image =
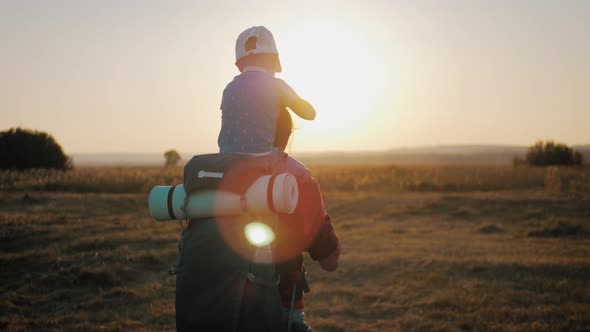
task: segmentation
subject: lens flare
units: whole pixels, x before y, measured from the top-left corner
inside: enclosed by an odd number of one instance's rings
[[[274,240],[275,236],[274,232],[270,227],[263,223],[257,222],[253,222],[245,225],[245,235],[248,241],[253,245],[259,247],[265,246],[269,244]]]

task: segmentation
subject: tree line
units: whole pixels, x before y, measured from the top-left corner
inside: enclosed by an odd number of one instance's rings
[[[46,168],[62,170],[67,170],[73,167],[72,160],[64,153],[62,148],[50,134],[41,131],[19,128],[13,128],[0,132],[0,169],[12,169],[21,170],[33,168]],[[524,157],[517,156],[512,160],[515,166],[527,165],[532,166],[550,166],[555,165],[576,166],[584,164],[583,155],[564,144],[551,141],[538,141],[528,149]],[[164,152],[165,167],[175,167],[181,159],[180,154],[174,149]]]
[[[524,157],[514,157],[514,165],[545,166],[579,166],[584,164],[583,155],[578,151],[576,151],[564,144],[551,141],[538,141],[528,149]]]

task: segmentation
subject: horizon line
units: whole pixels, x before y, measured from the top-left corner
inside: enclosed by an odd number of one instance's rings
[[[296,151],[297,152],[287,152],[290,154],[305,154],[328,153],[368,153],[389,152],[392,150],[416,149],[449,147],[488,147],[511,148],[526,148],[532,145],[516,144],[504,144],[482,143],[444,143],[442,144],[423,145],[405,146],[396,146],[380,149],[354,149],[346,150],[336,149]],[[121,151],[102,151],[100,152],[76,152],[66,153],[69,155],[75,155],[91,154],[95,155],[106,154],[133,154],[137,155],[144,154],[159,154],[164,152],[158,151],[143,151],[135,152],[131,151],[127,152]],[[190,151],[184,152],[176,150],[182,154],[194,154],[217,153],[214,151]],[[571,147],[583,147],[590,146],[590,141],[589,143],[569,144],[567,145]]]

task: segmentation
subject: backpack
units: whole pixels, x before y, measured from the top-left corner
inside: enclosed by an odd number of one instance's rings
[[[281,305],[274,264],[254,263],[249,255],[256,250],[245,241],[243,228],[246,223],[257,216],[245,215],[237,217],[215,217],[191,220],[181,239],[181,250],[177,268],[176,305],[176,317],[177,331],[226,331],[230,332],[245,331],[282,331],[287,329],[282,322]],[[195,156],[184,167],[184,187],[187,195],[202,190],[223,190],[241,194],[260,176],[273,174],[274,166],[284,158],[287,154],[275,152],[268,156],[256,157],[244,154],[230,153],[211,154]]]

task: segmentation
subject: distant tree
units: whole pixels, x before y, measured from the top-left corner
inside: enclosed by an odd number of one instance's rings
[[[551,141],[538,141],[528,149],[524,160],[526,164],[533,166],[565,165],[583,165],[583,158],[582,154],[570,148],[564,144]]]
[[[165,159],[166,159],[165,163],[165,167],[172,167],[176,166],[181,159],[182,159],[180,155],[176,150],[172,149],[167,151],[164,154]]]
[[[65,170],[72,168],[72,164],[70,158],[65,155],[61,147],[50,134],[44,132],[28,129],[16,128],[12,128],[8,130],[0,132],[0,169],[12,169],[21,170],[33,168],[43,168]]]

